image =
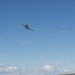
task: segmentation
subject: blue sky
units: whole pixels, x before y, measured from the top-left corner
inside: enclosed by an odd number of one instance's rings
[[[66,71],[70,70],[75,69],[75,34],[75,1],[73,0],[0,0],[0,63],[5,64],[16,65],[22,68],[31,68],[36,67],[33,65],[38,65],[38,67],[41,66],[48,65],[44,67],[50,68],[49,64],[50,65],[55,66],[57,62],[58,63],[66,64],[66,66],[60,68],[67,69]],[[24,28],[21,23],[27,24],[35,31],[29,31]]]

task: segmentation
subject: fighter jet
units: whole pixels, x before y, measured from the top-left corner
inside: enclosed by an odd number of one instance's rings
[[[24,25],[26,24],[22,24],[26,29],[34,31],[32,30],[34,29],[32,29],[27,25],[29,24]]]

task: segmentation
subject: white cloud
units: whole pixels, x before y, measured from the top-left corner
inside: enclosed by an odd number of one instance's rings
[[[51,64],[47,65],[42,66],[44,65],[41,66],[40,68],[40,65],[38,69],[37,65],[35,68],[30,68],[26,69],[24,68],[20,68],[16,66],[8,65],[0,64],[0,73],[6,73],[6,75],[20,75],[18,74],[23,75],[47,75],[52,74],[50,75],[55,74],[69,73],[71,72],[71,73],[75,71],[75,69],[71,69],[73,68],[69,69],[66,67],[63,68],[64,64],[62,67],[62,64],[58,63],[56,64],[49,65]]]
[[[46,64],[43,68],[45,69],[43,70],[52,71],[54,70],[53,66],[47,65]]]
[[[8,72],[14,72],[18,70],[19,69],[15,66],[6,65],[0,64],[0,72],[5,72],[3,73]]]

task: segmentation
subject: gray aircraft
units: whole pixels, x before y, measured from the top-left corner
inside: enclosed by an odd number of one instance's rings
[[[29,30],[34,30],[32,29],[27,25],[29,24],[24,25],[26,24],[22,24],[25,28]]]

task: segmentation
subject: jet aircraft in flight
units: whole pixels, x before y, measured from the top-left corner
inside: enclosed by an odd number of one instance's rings
[[[32,29],[27,25],[29,24],[24,25],[26,24],[22,24],[25,28],[29,30],[34,30]]]

